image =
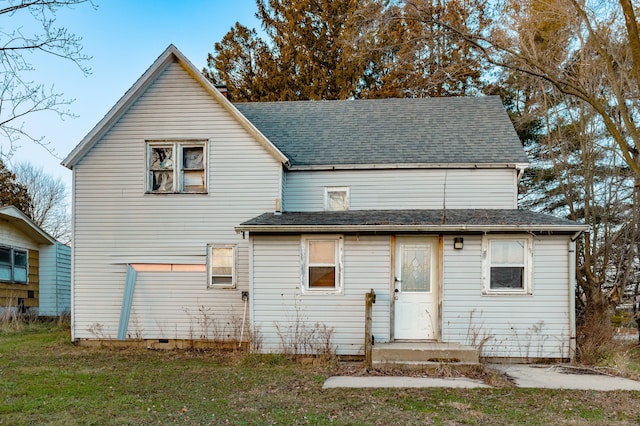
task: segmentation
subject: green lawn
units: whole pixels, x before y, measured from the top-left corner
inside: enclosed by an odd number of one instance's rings
[[[281,357],[203,352],[132,350],[77,347],[69,343],[68,330],[54,325],[28,327],[20,332],[0,331],[0,425],[68,424],[281,424],[376,424],[387,425],[424,424],[477,424],[500,425],[525,424],[590,424],[640,424],[640,392],[605,392],[526,390],[505,386],[491,390],[423,389],[397,390],[321,389],[324,379],[345,367],[326,364],[321,366],[295,363]]]

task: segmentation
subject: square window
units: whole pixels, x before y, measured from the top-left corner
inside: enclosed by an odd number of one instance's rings
[[[342,211],[349,210],[349,187],[325,187],[325,211]]]
[[[483,275],[483,293],[488,294],[531,294],[532,286],[532,242],[531,237],[487,237],[483,241],[484,256]]]
[[[323,291],[333,293],[338,293],[342,291],[342,236],[309,236],[302,238],[303,268],[302,273],[303,281],[302,285],[303,291]]]
[[[235,257],[236,249],[236,245],[208,245],[208,255],[209,287],[235,288],[236,284],[235,274],[236,266],[236,261]]]
[[[153,193],[206,193],[206,142],[148,142],[148,192]]]
[[[0,247],[0,281],[5,281],[19,283],[28,283],[28,251],[24,250],[16,249],[9,247]]]

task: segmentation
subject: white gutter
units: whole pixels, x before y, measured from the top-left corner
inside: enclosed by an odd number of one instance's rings
[[[240,225],[235,227],[235,232],[274,233],[324,232],[441,232],[477,232],[481,233],[486,232],[543,232],[580,233],[587,229],[585,225],[465,225],[368,225],[365,224],[361,225]]]
[[[330,170],[368,170],[373,169],[377,170],[390,169],[495,169],[506,168],[520,170],[519,176],[528,167],[528,163],[393,163],[383,164],[375,163],[373,164],[341,164],[333,165],[329,164],[325,165],[290,165],[287,170],[292,171]]]

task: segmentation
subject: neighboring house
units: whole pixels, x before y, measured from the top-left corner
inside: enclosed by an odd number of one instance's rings
[[[365,294],[374,289],[373,334],[376,342],[432,341],[481,346],[483,357],[571,359],[575,342],[574,311],[575,239],[587,227],[570,221],[517,209],[517,182],[528,160],[498,97],[297,102],[231,104],[174,46],[170,46],[62,163],[73,170],[73,246],[72,337],[74,341],[142,339],[150,346],[175,345],[196,341],[235,341],[254,336],[254,349],[266,352],[298,351],[314,352],[328,336],[338,355],[363,355]]]
[[[0,207],[0,310],[12,309],[21,312],[36,312],[41,316],[57,316],[70,311],[70,267],[71,251],[69,247],[55,240],[31,221],[27,216],[14,206]]]

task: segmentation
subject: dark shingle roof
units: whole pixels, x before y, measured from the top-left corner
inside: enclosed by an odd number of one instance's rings
[[[292,166],[381,164],[504,163],[528,163],[517,134],[498,96],[468,97],[405,99],[244,103],[235,104],[236,108],[288,157]]]
[[[255,232],[345,232],[350,230],[363,231],[392,231],[402,229],[417,231],[484,232],[493,231],[574,232],[586,229],[585,226],[576,222],[526,210],[508,209],[451,209],[449,210],[356,210],[333,212],[285,212],[281,214],[265,213],[241,224],[236,229]]]

